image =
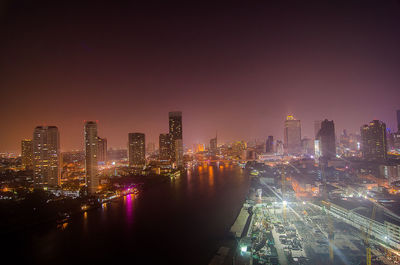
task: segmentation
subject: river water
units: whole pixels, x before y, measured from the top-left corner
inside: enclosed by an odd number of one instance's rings
[[[12,239],[6,239],[6,246],[0,250],[7,256],[12,256],[14,260],[11,264],[21,263],[34,264],[114,264],[122,263],[139,264],[207,264],[215,253],[226,236],[237,215],[246,196],[249,186],[249,180],[242,169],[235,165],[221,166],[210,166],[205,164],[188,171],[186,175],[171,181],[157,184],[135,197],[133,195],[118,199],[101,208],[89,211],[78,216],[74,216],[71,221],[62,228],[48,225],[13,235]]]

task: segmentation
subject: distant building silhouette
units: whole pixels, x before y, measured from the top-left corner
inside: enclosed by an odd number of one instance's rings
[[[286,153],[291,154],[297,154],[301,152],[301,125],[300,120],[296,120],[293,116],[289,115],[286,119],[284,125],[284,146]]]
[[[386,128],[386,124],[381,121],[377,120],[373,120],[368,124],[362,126],[360,130],[361,132],[361,147],[362,153],[364,158],[370,160],[386,160],[387,156],[387,149]]]
[[[169,134],[160,134],[159,139],[159,159],[162,160],[171,160],[171,138]]]
[[[283,155],[284,153],[284,149],[283,142],[279,140],[277,141],[276,142],[276,151],[277,155]]]
[[[150,142],[147,144],[146,151],[148,154],[152,154],[154,153],[156,148],[155,149],[155,144],[154,142]]]
[[[215,155],[217,154],[217,137],[213,138],[210,141],[210,154]]]
[[[184,166],[183,165],[183,141],[182,120],[182,112],[178,111],[174,112],[169,112],[169,134],[171,138],[171,156],[172,162],[175,162],[178,167]],[[176,159],[180,159],[179,161]],[[179,153],[176,152],[181,152]]]
[[[60,162],[60,155],[59,150],[60,144],[58,127],[54,126],[38,126],[34,129],[33,138],[33,155],[34,177],[37,184],[47,185],[53,187],[60,185],[60,170],[59,166]]]
[[[129,162],[129,166],[134,167],[141,167],[145,166],[146,162],[145,157],[145,134],[143,133],[129,133],[128,136],[129,145],[128,150]]]
[[[86,121],[84,127],[85,156],[85,162],[86,180],[85,178],[86,185],[90,194],[94,194],[98,190],[100,182],[99,183],[98,168],[98,138],[97,123],[94,121]]]
[[[308,138],[304,138],[301,140],[302,146],[302,153],[308,155],[314,155],[314,141],[312,139]]]
[[[33,141],[30,139],[25,139],[21,141],[21,158],[22,166],[26,168],[24,169],[32,169],[33,167]]]
[[[274,143],[273,136],[268,136],[267,140],[266,141],[265,152],[268,153],[274,153]]]
[[[102,138],[98,137],[98,163],[106,163],[107,161],[107,140],[106,138]]]
[[[326,119],[321,123],[321,128],[319,131],[317,135],[317,139],[319,142],[319,149],[320,155],[322,158],[329,159],[334,158],[336,155],[336,148],[335,131],[334,122]]]

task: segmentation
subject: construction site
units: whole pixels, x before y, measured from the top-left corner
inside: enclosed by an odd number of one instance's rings
[[[399,253],[400,219],[395,212],[390,210],[377,200],[363,196],[334,197],[335,192],[330,183],[325,179],[322,171],[322,179],[318,195],[306,198],[296,195],[291,180],[291,175],[294,167],[286,164],[277,166],[266,172],[276,180],[274,182],[262,180],[266,174],[261,169],[261,174],[253,174],[251,187],[248,198],[231,230],[237,240],[237,253],[233,260],[233,264],[358,264],[384,264],[391,265],[400,263]]]

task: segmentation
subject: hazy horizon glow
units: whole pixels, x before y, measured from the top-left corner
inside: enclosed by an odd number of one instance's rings
[[[60,131],[61,150],[83,149],[83,120],[98,120],[99,136],[107,138],[109,147],[126,148],[129,132],[142,132],[146,134],[146,141],[158,143],[158,134],[168,132],[168,111],[183,111],[183,142],[189,148],[195,143],[207,143],[218,132],[219,143],[237,140],[265,140],[269,134],[276,139],[283,139],[283,125],[286,115],[292,114],[302,122],[302,136],[314,137],[314,120],[334,119],[337,135],[345,128],[350,133],[359,133],[360,126],[374,119],[383,120],[391,130],[396,128],[396,111],[400,106],[400,6],[399,1],[337,1],[330,3],[311,1],[308,5],[287,1],[268,3],[247,3],[226,5],[189,3],[177,5],[168,4],[138,5],[131,3],[84,4],[67,1],[8,1],[0,10],[0,32],[4,39],[0,44],[0,69],[1,109],[0,151],[20,152],[21,139],[31,138],[35,125],[56,125]]]

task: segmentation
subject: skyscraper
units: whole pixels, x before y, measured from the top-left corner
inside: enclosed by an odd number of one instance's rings
[[[159,139],[159,159],[162,160],[171,160],[171,138],[169,134],[160,134]]]
[[[107,140],[106,138],[102,138],[98,137],[98,163],[106,163],[107,159]]]
[[[273,136],[268,136],[267,141],[266,139],[266,143],[265,152],[268,153],[274,153],[274,147]]]
[[[98,165],[98,144],[97,127],[97,123],[94,121],[86,121],[84,127],[85,152],[85,163],[86,177],[85,181],[88,188],[89,193],[93,194],[97,191],[99,186]]]
[[[320,156],[325,159],[330,159],[336,156],[336,148],[335,135],[335,131],[334,122],[326,119],[321,123],[321,128],[318,133],[316,138],[319,142],[319,148]]]
[[[182,119],[182,112],[178,111],[175,112],[169,112],[169,134],[171,138],[171,157],[173,162],[176,162],[176,165],[183,165],[183,161],[177,161],[176,158],[183,159],[183,144]],[[182,153],[178,154],[175,152],[182,152]],[[182,146],[177,146],[180,145]]]
[[[26,168],[27,169],[32,169],[33,165],[33,141],[30,139],[25,139],[21,141],[21,158],[22,166]]]
[[[210,141],[210,154],[212,155],[216,155],[217,153],[217,137],[213,138]]]
[[[176,139],[175,142],[175,159],[176,165],[178,168],[182,168],[183,166],[183,146],[182,139]]]
[[[47,185],[54,187],[60,185],[60,174],[59,165],[60,159],[59,148],[60,144],[59,139],[59,132],[57,126],[38,126],[34,129],[33,138],[33,161],[35,182],[38,184]]]
[[[361,148],[364,158],[370,160],[386,160],[387,156],[387,149],[386,128],[386,124],[381,121],[377,120],[373,120],[368,124],[362,126],[360,130],[361,132]]]
[[[141,133],[129,133],[128,136],[129,148],[128,146],[129,166],[134,167],[141,167],[145,166],[146,162],[145,157],[145,134]]]
[[[286,153],[291,154],[297,154],[301,152],[301,125],[300,120],[296,120],[293,116],[289,115],[286,119],[284,125],[284,146]]]

